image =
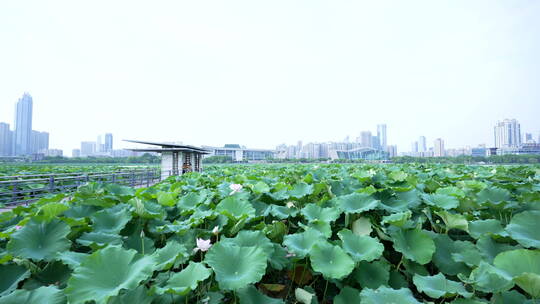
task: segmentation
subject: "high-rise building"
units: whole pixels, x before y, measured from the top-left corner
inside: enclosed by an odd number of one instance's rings
[[[32,98],[28,93],[24,93],[22,97],[18,101],[16,104],[15,117],[14,131],[13,148],[13,154],[17,156],[20,155],[27,155],[32,153],[31,149],[32,133],[32,114],[33,102]]]
[[[418,152],[427,152],[426,137],[424,136],[420,136],[418,142]]]
[[[80,156],[86,157],[89,156],[94,155],[96,151],[96,142],[84,141],[86,142],[81,142]]]
[[[113,148],[113,135],[110,133],[106,133],[105,136],[104,147],[105,145],[105,152],[110,153],[112,152]]]
[[[387,145],[387,128],[386,124],[381,124],[377,125],[377,136],[379,140],[380,145],[381,149],[386,151]]]
[[[72,157],[80,157],[81,153],[81,150],[79,149],[73,149],[72,152]]]
[[[380,138],[377,136],[372,136],[371,139],[371,147],[378,150],[382,150],[385,151],[385,149],[382,149],[381,143],[380,142]]]
[[[496,148],[511,148],[518,147],[521,143],[521,136],[520,125],[516,119],[507,119],[497,122],[494,128],[494,143]]]
[[[434,154],[432,154],[436,157],[440,157],[445,156],[444,140],[440,138],[436,138],[434,142]]]
[[[12,143],[13,133],[10,129],[10,125],[6,123],[0,122],[0,156],[11,156],[12,154]]]
[[[415,141],[411,143],[411,151],[414,155],[415,154],[419,152],[419,146],[417,141]]]
[[[523,142],[526,143],[535,143],[534,139],[533,138],[533,134],[531,133],[525,133]]]
[[[360,142],[361,146],[366,147],[372,147],[372,133],[369,131],[362,131],[360,134]]]
[[[31,142],[31,147],[30,149],[31,153],[36,153],[49,149],[49,133],[47,132],[41,132],[33,130],[32,129]]]
[[[396,157],[398,155],[397,150],[397,146],[395,145],[388,145],[386,150],[388,153],[388,157],[391,158]]]

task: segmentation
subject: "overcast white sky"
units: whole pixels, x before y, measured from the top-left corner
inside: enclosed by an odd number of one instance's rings
[[[26,90],[34,97],[34,129],[50,132],[50,147],[63,149],[67,155],[84,140],[96,140],[98,133],[113,132],[116,147],[125,146],[119,139],[166,140],[198,145],[217,145],[237,143],[256,148],[272,148],[281,143],[340,140],[349,135],[354,139],[363,129],[375,132],[377,123],[388,124],[388,143],[397,144],[399,151],[410,151],[410,143],[424,134],[431,146],[435,137],[442,137],[450,148],[483,143],[493,145],[493,125],[498,119],[518,118],[523,131],[540,134],[540,1],[433,1],[252,1],[78,1],[6,0],[0,2],[0,120],[13,124],[15,102]]]

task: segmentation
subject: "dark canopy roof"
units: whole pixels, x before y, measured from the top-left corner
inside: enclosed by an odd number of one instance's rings
[[[148,145],[161,146],[161,148],[145,148],[129,149],[127,150],[142,152],[177,152],[175,151],[184,152],[193,152],[203,154],[209,154],[210,151],[197,147],[188,145],[183,145],[167,143],[153,142],[146,141],[130,140],[123,140],[128,142],[144,144]]]

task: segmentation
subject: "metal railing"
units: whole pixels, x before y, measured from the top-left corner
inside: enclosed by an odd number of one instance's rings
[[[133,187],[144,186],[148,187],[159,181],[161,177],[159,169],[146,169],[144,170],[139,170],[121,171],[108,173],[102,172],[87,172],[52,174],[41,174],[10,176],[0,176],[0,203],[8,206],[12,205],[27,204],[37,200],[45,195],[58,193],[71,192],[75,191],[79,186],[88,182],[111,183],[130,186]]]

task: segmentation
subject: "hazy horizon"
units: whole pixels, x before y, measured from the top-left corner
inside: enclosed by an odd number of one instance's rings
[[[431,147],[435,138],[444,138],[447,149],[493,143],[493,127],[498,120],[514,118],[520,122],[522,134],[532,132],[536,141],[540,133],[540,20],[540,2],[536,1],[369,2],[277,1],[258,3],[252,1],[198,2],[163,1],[158,3],[135,1],[36,1],[0,2],[0,121],[13,125],[15,102],[27,91],[34,97],[33,130],[50,132],[50,148],[61,148],[66,156],[83,141],[95,141],[100,133],[113,133],[115,149],[129,146],[120,139],[180,141],[186,144],[220,146],[227,143],[236,143],[254,148],[273,148],[281,143],[340,141],[349,135],[352,142],[364,129],[376,133],[376,124],[387,123],[388,144],[397,144],[399,152],[410,151],[412,142],[423,134]]]

